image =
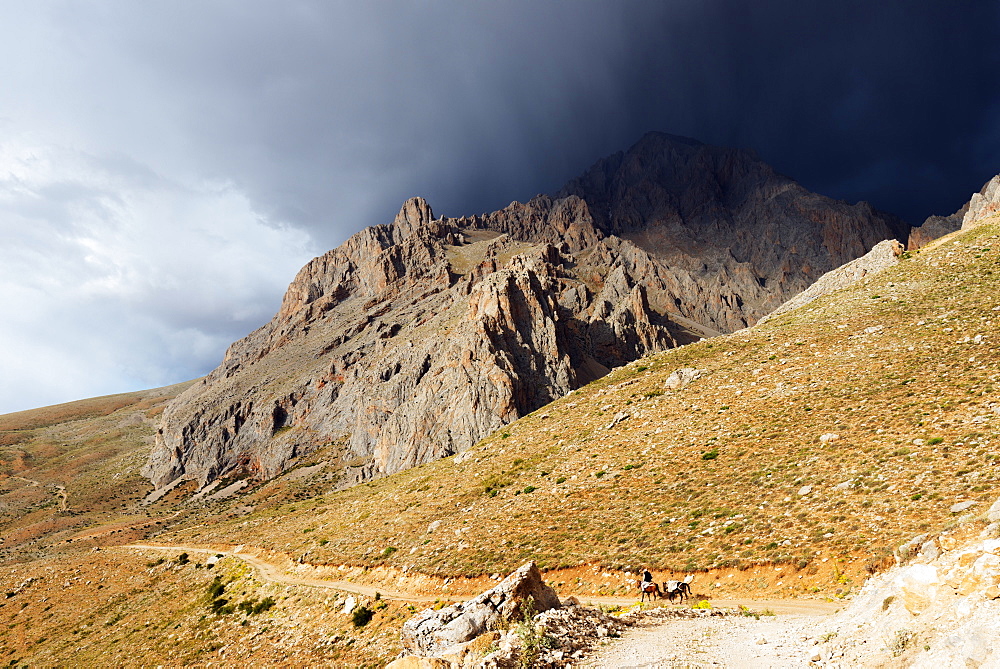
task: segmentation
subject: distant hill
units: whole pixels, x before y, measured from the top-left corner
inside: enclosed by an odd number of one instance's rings
[[[825,272],[862,255],[884,238],[907,239],[910,226],[863,203],[851,205],[811,193],[745,151],[709,146],[690,139],[651,132],[627,151],[602,160],[554,196],[540,196],[492,213],[464,218],[438,218],[423,199],[408,200],[393,223],[362,230],[340,247],[310,262],[291,283],[279,313],[264,327],[231,346],[221,365],[167,408],[145,474],[160,488],[178,479],[195,479],[200,485],[229,476],[273,477],[319,448],[333,448],[340,486],[367,480],[462,451],[495,430],[639,357],[747,326],[811,284]]]

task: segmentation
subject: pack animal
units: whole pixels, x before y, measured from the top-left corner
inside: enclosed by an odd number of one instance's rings
[[[676,597],[680,597],[680,602],[682,603],[691,596],[691,589],[689,583],[685,581],[678,581],[672,580],[664,583],[663,590],[668,601],[673,602]]]

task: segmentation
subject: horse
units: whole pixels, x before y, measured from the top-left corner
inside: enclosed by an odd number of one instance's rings
[[[665,585],[663,589],[668,600],[672,603],[675,597],[679,596],[681,603],[691,596],[691,589],[689,583],[685,581],[669,581],[663,584]]]
[[[652,601],[653,597],[659,598],[663,598],[663,593],[660,589],[659,585],[654,582],[647,583],[640,583],[639,587],[641,592],[641,601],[644,601],[645,596],[649,595]]]

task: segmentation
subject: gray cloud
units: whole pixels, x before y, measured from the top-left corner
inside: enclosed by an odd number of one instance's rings
[[[601,156],[625,148],[649,129],[756,149],[763,158],[816,191],[850,200],[866,198],[913,221],[954,210],[1000,166],[1000,54],[993,36],[1000,24],[1000,5],[981,2],[746,2],[740,1],[504,2],[155,1],[49,2],[5,4],[0,17],[0,216],[0,283],[7,317],[0,325],[0,411],[180,380],[210,370],[228,343],[267,320],[299,265],[364,226],[389,221],[404,198],[423,194],[439,213],[456,215],[487,211],[559,186]]]

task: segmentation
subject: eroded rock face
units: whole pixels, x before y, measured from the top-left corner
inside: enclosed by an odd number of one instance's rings
[[[847,287],[865,278],[897,263],[904,250],[902,244],[895,240],[884,240],[876,245],[865,255],[825,274],[808,288],[795,296],[759,321],[761,323],[805,305],[816,299]]]
[[[230,347],[218,369],[179,397],[165,411],[156,444],[143,473],[159,488],[183,476],[203,483],[243,472],[265,479],[278,474],[301,457],[327,444],[342,467],[341,485],[348,485],[462,451],[493,431],[625,363],[666,347],[750,325],[827,271],[867,252],[878,240],[905,235],[905,224],[862,203],[852,206],[813,194],[745,152],[718,148],[667,135],[650,134],[628,151],[601,161],[555,197],[540,196],[482,216],[438,219],[422,198],[407,200],[392,224],[370,227],[303,267],[290,286],[273,320]]]
[[[962,218],[962,228],[966,229],[979,220],[1000,212],[1000,175],[994,177],[984,185],[980,192],[973,195]]]
[[[538,569],[534,562],[529,562],[512,573],[494,588],[472,599],[437,610],[427,609],[404,623],[402,630],[402,644],[405,651],[413,654],[428,656],[439,654],[454,646],[469,641],[490,630],[504,627],[523,616],[522,607],[530,596],[536,614],[561,606],[558,597],[553,589],[544,582]]]
[[[946,534],[924,541],[925,537],[915,538],[911,544],[922,546],[912,559],[870,579],[847,608],[832,617],[817,649],[823,661],[837,659],[844,666],[983,667],[1000,665],[1000,648],[993,642],[1000,634],[1000,541],[997,537],[997,525],[990,525],[978,537],[961,544]]]
[[[970,200],[964,206],[954,213],[948,216],[929,216],[922,225],[911,229],[907,246],[909,250],[920,248],[933,240],[960,229],[966,229],[972,226],[975,222],[1000,212],[1000,174],[987,182],[979,192],[972,195]]]

